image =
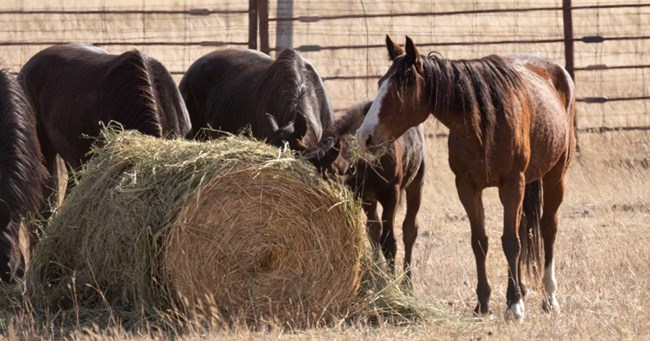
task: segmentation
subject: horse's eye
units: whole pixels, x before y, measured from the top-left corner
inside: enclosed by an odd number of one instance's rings
[[[404,71],[404,83],[408,85],[411,85],[414,81],[414,77],[413,70],[410,68],[408,68],[408,69]]]

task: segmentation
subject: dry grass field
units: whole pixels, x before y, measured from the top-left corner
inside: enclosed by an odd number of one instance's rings
[[[492,316],[480,319],[472,317],[472,309],[476,303],[474,260],[469,241],[469,225],[455,192],[452,173],[447,166],[446,139],[434,138],[429,139],[429,169],[420,219],[421,229],[414,253],[415,265],[414,296],[437,311],[435,316],[428,320],[407,326],[382,325],[378,326],[350,325],[294,331],[288,331],[278,328],[265,331],[253,331],[240,327],[223,330],[197,325],[175,335],[145,327],[139,331],[126,331],[114,323],[107,328],[95,326],[89,321],[66,327],[45,324],[24,313],[4,317],[0,324],[4,336],[9,338],[54,337],[62,332],[76,338],[148,339],[152,337],[167,338],[173,335],[185,339],[207,338],[234,339],[393,339],[644,339],[650,338],[650,160],[650,132],[612,132],[604,134],[581,134],[581,152],[572,164],[567,181],[567,197],[560,211],[560,226],[557,242],[556,268],[559,286],[560,313],[549,315],[540,312],[540,290],[531,292],[526,300],[527,316],[524,324],[507,324],[502,315],[505,308],[506,264],[500,245],[501,225],[501,207],[495,190],[487,190],[484,196],[490,248],[488,270],[492,286]],[[399,258],[404,250],[399,242]]]
[[[490,246],[488,272],[492,290],[492,317],[474,318],[476,274],[470,239],[469,223],[456,194],[453,176],[448,166],[446,139],[430,136],[428,143],[429,162],[424,200],[419,217],[421,230],[414,251],[414,296],[437,311],[434,318],[408,326],[345,324],[324,328],[290,331],[278,328],[262,331],[254,331],[239,327],[216,329],[197,324],[184,331],[162,331],[145,325],[142,330],[126,331],[114,322],[104,326],[82,323],[64,327],[37,320],[26,310],[0,315],[0,336],[10,339],[56,338],[63,335],[81,339],[148,339],[152,338],[209,339],[334,339],[349,340],[372,339],[517,339],[650,339],[650,132],[636,131],[629,132],[616,131],[601,134],[585,133],[579,135],[580,152],[569,169],[565,202],[560,209],[560,224],[556,245],[556,270],[559,284],[558,295],[561,312],[549,315],[541,313],[541,290],[533,290],[526,299],[527,316],[524,324],[509,324],[503,321],[507,272],[505,258],[501,249],[502,211],[495,188],[484,192],[484,201]],[[78,21],[62,16],[58,28],[56,20],[39,16],[21,18],[4,15],[10,28],[1,33],[3,40],[48,41],[54,39],[83,41],[121,39],[208,39],[213,32],[184,28],[184,34],[168,28],[180,23],[149,20],[150,30],[146,34],[138,27],[140,20],[126,24],[110,18],[94,17]],[[585,95],[650,93],[650,81],[630,87],[638,79],[650,79],[649,69],[617,78],[608,73],[583,73],[577,80],[579,91]],[[648,125],[650,118],[646,101],[597,106],[580,105],[579,112],[589,118],[579,124]],[[609,45],[577,54],[579,65],[598,63],[624,64],[629,63],[649,64],[648,40],[636,45]],[[343,74],[356,65],[370,62],[361,73],[382,73],[386,66],[383,49],[352,58],[349,64],[328,62],[331,54],[312,55],[315,65],[327,75]],[[579,34],[590,34],[588,27],[598,24],[619,35],[627,29],[634,33],[650,24],[650,11],[626,11],[624,17],[604,23],[586,16],[576,19]],[[496,52],[533,52],[562,60],[561,45],[501,46],[496,50],[485,47],[451,47],[443,52],[454,58],[471,57]],[[327,82],[337,108],[374,95],[373,81],[347,83]],[[161,59],[172,70],[182,70],[210,48],[186,48],[176,51],[169,47],[147,47],[146,51]],[[414,36],[445,38],[470,36],[478,33],[497,36],[502,33],[489,31],[490,23],[468,18],[469,32],[460,33],[461,22],[446,32],[442,23],[426,23],[432,30],[420,31]],[[517,20],[500,23],[523,28],[511,30],[510,34],[525,38],[540,33],[534,28],[544,26],[545,34],[556,34],[558,16],[539,18],[541,25],[527,25],[535,18],[523,14]],[[34,53],[45,46],[12,47],[0,46],[0,62],[15,72]],[[382,41],[385,31],[400,35],[416,29],[414,25],[403,28],[378,20],[370,23],[373,33],[357,39]],[[326,27],[305,31],[294,39],[296,44],[307,44],[310,36],[315,39],[353,39],[343,31],[332,31]],[[146,8],[212,7],[208,1],[154,1]],[[486,1],[483,7],[526,5],[558,5],[559,1]],[[246,31],[236,17],[209,26],[214,28],[239,27],[239,31],[231,31],[227,37],[237,41]],[[43,2],[26,0],[1,2],[0,9],[44,8]],[[102,1],[62,1],[66,8],[94,8],[107,5]],[[296,14],[324,6],[313,0],[296,6]],[[428,127],[430,133],[445,132],[438,122],[430,121]],[[134,1],[112,1],[114,8],[128,8]],[[420,5],[425,9],[448,10],[450,2],[446,5]],[[246,8],[244,4],[225,0],[231,8]],[[403,255],[403,245],[398,241],[398,263]],[[126,50],[127,46],[111,46],[110,51]],[[633,27],[624,24],[632,20],[639,23]],[[635,51],[627,56],[615,51]],[[357,9],[356,3],[344,9]],[[349,31],[355,27],[340,25]],[[190,24],[200,27],[201,21]]]

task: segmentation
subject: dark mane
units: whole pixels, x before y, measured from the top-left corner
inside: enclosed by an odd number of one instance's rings
[[[311,65],[303,60],[294,49],[286,49],[281,52],[277,58],[261,76],[255,86],[257,107],[273,115],[281,126],[293,121],[296,136],[303,136],[302,141],[308,145],[316,145],[320,139],[323,132],[321,129],[326,129],[331,125],[333,117],[331,108],[320,79]],[[320,107],[316,108],[308,108],[304,107],[306,96],[316,96]],[[258,115],[266,114],[256,109]]]
[[[142,56],[145,58],[146,68],[155,98],[148,98],[149,101],[153,99],[158,106],[159,115],[156,115],[160,123],[162,134],[166,137],[174,133],[179,137],[191,137],[191,133],[189,115],[183,99],[171,75],[165,66],[161,62],[150,56]],[[149,107],[152,102],[148,102]]]
[[[255,92],[258,96],[258,103],[266,108],[267,111],[274,116],[281,126],[295,119],[298,115],[302,115],[300,106],[300,99],[304,94],[306,89],[302,75],[299,71],[301,67],[301,58],[293,49],[288,49],[283,51],[262,75],[256,84]],[[268,91],[268,89],[276,89],[276,91]]]
[[[6,70],[0,70],[0,129],[0,198],[8,204],[11,211],[21,216],[28,212],[35,212],[41,209],[43,198],[42,190],[47,176],[45,168],[42,163],[42,155],[36,132],[36,122],[35,117],[19,85]],[[20,217],[13,217],[15,221]]]
[[[478,140],[488,143],[485,139],[489,139],[491,135],[490,131],[496,123],[497,113],[501,112],[509,116],[514,107],[512,104],[513,96],[517,96],[515,89],[521,88],[523,84],[518,72],[501,57],[494,55],[479,59],[467,60],[452,60],[441,58],[435,55],[430,55],[429,58],[422,58],[425,62],[425,73],[430,88],[428,92],[431,96],[430,100],[433,110],[444,115],[466,115],[465,123],[471,125],[475,131],[483,133]]]
[[[335,121],[331,130],[338,136],[349,134],[354,134],[356,130],[361,126],[365,117],[371,106],[373,101],[369,100],[370,101],[363,102],[356,105],[347,110],[346,113]]]
[[[156,90],[152,83],[144,56],[137,49],[123,53],[106,73],[106,93],[111,94],[115,109],[113,113],[118,113],[116,117],[103,118],[105,122],[112,120],[119,121],[127,129],[136,129],[145,134],[160,137],[164,134],[160,118],[159,109],[156,103]]]

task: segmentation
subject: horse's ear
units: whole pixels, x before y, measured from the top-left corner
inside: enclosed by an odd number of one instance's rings
[[[389,60],[393,60],[400,55],[402,55],[404,52],[403,48],[397,44],[393,42],[389,36],[390,35],[386,35],[386,46],[388,51],[389,59]]]
[[[415,45],[410,37],[406,36],[406,57],[408,62],[414,65],[419,66],[415,63],[419,63],[420,55]]]
[[[279,130],[279,126],[277,121],[274,116],[268,113],[265,113],[264,115],[266,123],[268,130],[270,133],[274,133],[278,131]]]
[[[11,213],[8,206],[5,201],[0,199],[0,230],[4,230],[11,220]]]

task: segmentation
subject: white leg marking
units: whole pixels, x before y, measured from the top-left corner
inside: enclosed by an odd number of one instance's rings
[[[542,301],[542,308],[545,312],[558,311],[559,309],[559,305],[555,296],[557,285],[555,274],[554,265],[554,260],[552,260],[546,268],[544,273],[543,280],[545,295]]]
[[[379,120],[379,114],[383,100],[388,90],[389,85],[389,81],[384,81],[380,87],[378,93],[369,110],[361,126],[356,133],[356,137],[359,142],[361,149],[367,148],[365,144],[368,139],[374,132],[378,124]]]
[[[523,321],[525,317],[525,308],[523,299],[520,299],[519,301],[513,304],[505,310],[505,320],[508,321],[512,321],[523,322]]]

